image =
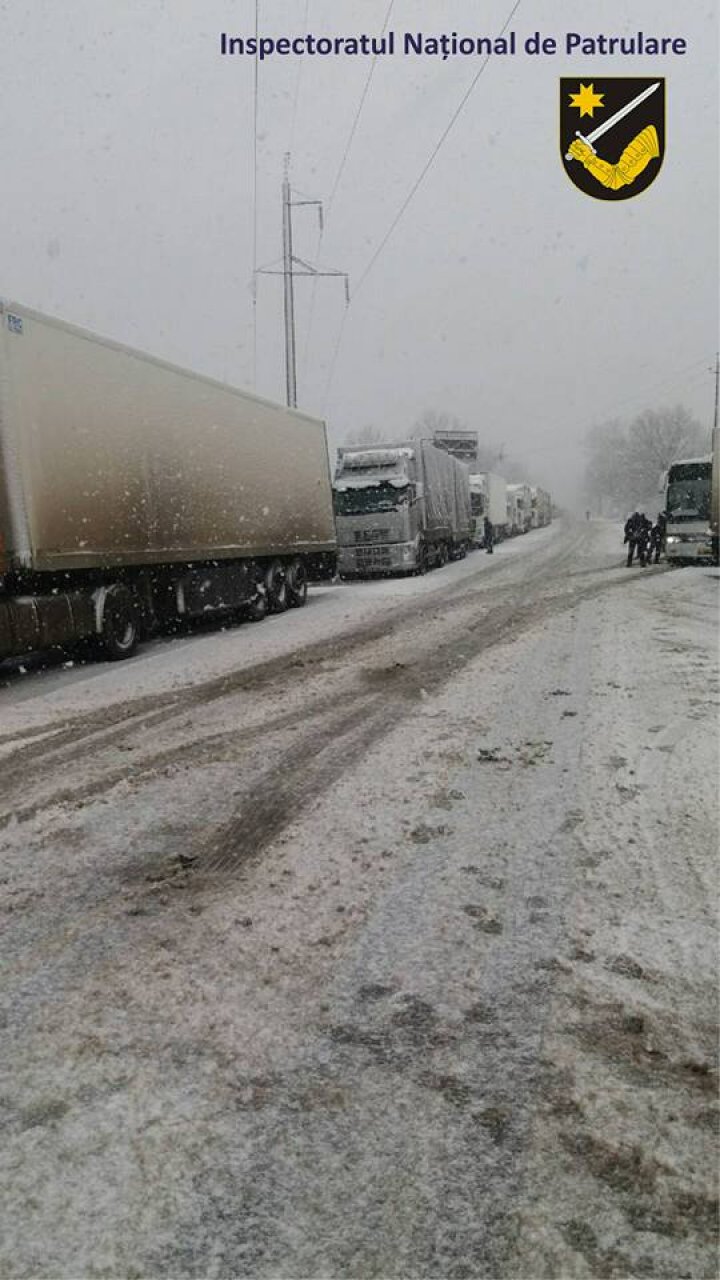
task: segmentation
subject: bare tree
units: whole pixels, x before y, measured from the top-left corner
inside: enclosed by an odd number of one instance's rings
[[[625,512],[636,507],[654,506],[658,500],[660,475],[679,457],[697,455],[709,449],[708,434],[683,406],[679,405],[672,409],[646,410],[626,425],[616,420],[594,427],[586,441],[589,455],[585,476],[585,488],[590,500],[598,511],[610,509],[616,512]]]

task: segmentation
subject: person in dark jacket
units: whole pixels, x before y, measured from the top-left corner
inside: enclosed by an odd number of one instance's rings
[[[494,532],[492,524],[489,517],[485,516],[483,528],[485,549],[488,554],[493,554],[494,538]]]
[[[649,542],[649,558],[650,562],[659,563],[660,557],[665,548],[665,541],[667,518],[665,512],[660,512],[654,525],[651,530]]]
[[[643,513],[636,511],[629,516],[624,528],[624,541],[628,546],[627,566],[631,567],[635,554],[642,568],[646,566],[646,556],[649,534],[651,527],[650,522]]]

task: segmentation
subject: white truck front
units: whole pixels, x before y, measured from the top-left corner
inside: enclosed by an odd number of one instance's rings
[[[419,479],[415,449],[409,446],[340,449],[333,487],[338,545],[338,570],[341,577],[348,578],[413,571],[420,566],[422,519],[420,508],[423,500],[422,484]]]

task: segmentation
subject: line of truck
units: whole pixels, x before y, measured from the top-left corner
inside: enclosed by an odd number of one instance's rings
[[[465,555],[469,549],[484,546],[487,518],[495,542],[551,523],[552,504],[549,492],[526,484],[509,484],[497,473],[472,471],[473,456],[462,433],[439,432],[432,440],[412,439],[397,443],[339,449],[334,484],[339,573],[345,580],[393,573],[419,573]]]
[[[412,440],[380,446],[339,449],[335,477],[331,478],[325,423],[157,359],[15,303],[0,301],[0,658],[83,643],[114,660],[131,656],[141,636],[208,615],[255,620],[305,604],[309,581],[340,575],[345,578],[427,571],[482,544],[486,516],[497,540],[550,521],[550,496],[527,485],[506,485],[500,476],[471,472],[467,454],[454,455],[450,441]]]

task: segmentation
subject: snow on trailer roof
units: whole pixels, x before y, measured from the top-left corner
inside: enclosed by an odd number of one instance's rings
[[[355,449],[348,449],[342,448],[338,450],[338,458],[344,468],[353,469],[363,469],[396,466],[401,460],[414,457],[414,449],[409,446],[398,446],[396,447],[387,447]]]
[[[336,492],[345,492],[351,490],[357,490],[374,487],[380,484],[390,485],[399,489],[408,487],[408,475],[404,472],[383,472],[379,475],[377,471],[366,472],[353,475],[336,477],[333,483],[333,487]]]

